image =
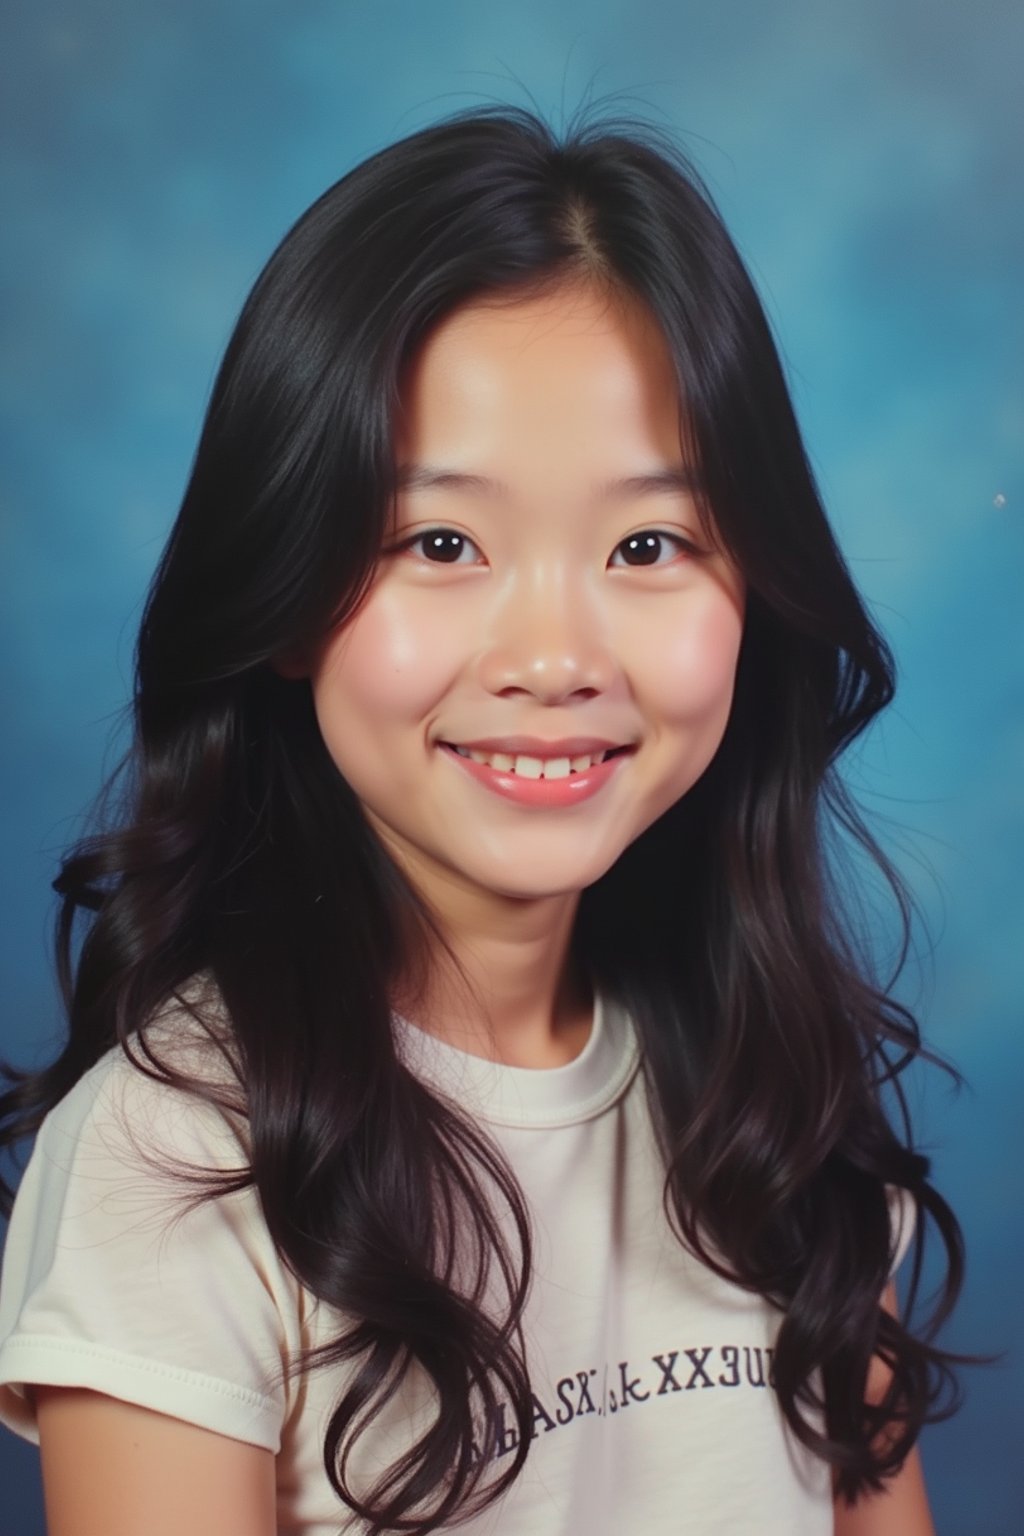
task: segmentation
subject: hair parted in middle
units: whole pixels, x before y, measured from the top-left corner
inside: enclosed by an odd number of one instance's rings
[[[502,301],[582,282],[644,307],[665,337],[678,377],[681,446],[695,471],[705,526],[744,574],[748,605],[734,700],[726,735],[706,774],[583,894],[572,944],[584,972],[633,1016],[666,1170],[665,1205],[680,1237],[714,1269],[783,1308],[773,1367],[779,1404],[796,1436],[835,1467],[838,1489],[850,1497],[894,1469],[951,1380],[946,1355],[878,1308],[893,1253],[886,1185],[904,1189],[939,1230],[950,1265],[933,1326],[949,1313],[962,1279],[962,1245],[956,1218],[928,1181],[929,1164],[888,1123],[881,1091],[922,1048],[914,1019],[872,974],[846,923],[834,852],[853,837],[889,879],[905,926],[907,899],[834,770],[838,756],[892,698],[892,657],[853,585],[820,503],[763,306],[706,189],[669,138],[636,121],[575,121],[560,138],[531,112],[505,107],[461,112],[377,152],[332,187],[294,225],[257,280],[225,352],[182,507],[150,592],[138,645],[135,732],[116,823],[78,847],[63,867],[60,950],[72,1031],[62,1058],[4,1096],[8,1139],[28,1131],[94,1060],[119,1039],[131,1049],[149,1016],[201,972],[212,976],[231,1022],[244,1086],[253,1181],[273,1240],[302,1284],[353,1322],[315,1364],[353,1364],[326,1436],[325,1461],[337,1491],[372,1528],[427,1531],[494,1500],[523,1467],[534,1417],[519,1327],[530,1275],[529,1219],[514,1178],[486,1136],[404,1070],[392,1040],[390,1006],[398,973],[430,963],[431,914],[379,843],[321,741],[307,683],[281,677],[274,663],[351,616],[372,578],[396,490],[394,441],[403,369],[436,323],[472,299]],[[437,1420],[370,1491],[353,1486],[347,1457],[408,1370],[423,1371],[437,1392]],[[473,1437],[500,1399],[510,1400],[520,1433],[516,1453],[489,1483]],[[876,1412],[863,1405],[868,1362],[878,1350],[894,1365],[892,1388]],[[491,1317],[482,1301],[494,1273],[504,1281],[505,1314]],[[880,1423],[902,1415],[887,1452],[874,1443]],[[87,929],[75,958],[76,913]]]

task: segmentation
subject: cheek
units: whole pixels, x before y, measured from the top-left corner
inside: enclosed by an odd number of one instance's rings
[[[355,617],[329,641],[314,668],[312,682],[318,716],[329,747],[339,732],[372,725],[375,735],[385,734],[391,724],[398,727],[420,719],[445,692],[457,662],[451,629],[439,626],[437,606],[396,601],[384,588],[371,594]]]
[[[724,729],[732,698],[743,627],[742,608],[726,593],[714,593],[691,606],[683,623],[652,624],[648,632],[650,695],[666,725],[697,725],[706,720],[710,728]]]

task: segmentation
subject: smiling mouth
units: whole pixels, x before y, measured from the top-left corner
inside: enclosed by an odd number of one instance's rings
[[[453,743],[442,743],[458,755],[479,764],[526,779],[565,779],[588,770],[615,757],[636,750],[628,746],[617,747],[596,753],[573,756],[539,758],[533,755],[486,752],[459,746]]]

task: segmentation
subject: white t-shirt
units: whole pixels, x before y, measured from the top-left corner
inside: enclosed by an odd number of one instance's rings
[[[662,1178],[632,1026],[621,1010],[597,999],[591,1037],[575,1061],[550,1071],[505,1067],[465,1054],[398,1019],[399,1046],[414,1072],[481,1119],[509,1159],[529,1203],[535,1240],[535,1279],[524,1321],[528,1361],[536,1403],[534,1438],[524,1470],[502,1502],[462,1528],[469,1536],[553,1536],[693,1532],[705,1536],[826,1536],[834,1527],[829,1471],[789,1433],[768,1380],[780,1314],[763,1300],[725,1282],[691,1257],[672,1235],[661,1207]],[[30,1440],[37,1437],[25,1382],[87,1387],[271,1450],[277,1455],[278,1532],[318,1536],[361,1529],[335,1495],[321,1465],[325,1426],[341,1391],[337,1367],[282,1382],[283,1369],[303,1349],[338,1334],[339,1319],[302,1289],[273,1248],[252,1188],[186,1210],[170,1161],[217,1168],[245,1165],[243,1146],[228,1116],[143,1075],[117,1049],[102,1058],[46,1118],[19,1189],[8,1237],[0,1289],[0,1420]],[[377,1423],[374,1446],[353,1460],[363,1475],[382,1468],[409,1439],[409,1423],[430,1408],[414,1380]],[[516,1445],[510,1411],[486,1429],[485,1455],[504,1458]],[[913,1206],[895,1205],[894,1270],[911,1237]]]

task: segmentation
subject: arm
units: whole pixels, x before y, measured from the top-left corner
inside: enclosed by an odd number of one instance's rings
[[[35,1388],[40,1441],[48,1536],[183,1536],[274,1536],[276,1528],[274,1458],[272,1452],[82,1388]]]
[[[885,1492],[864,1495],[852,1509],[840,1500],[835,1503],[834,1536],[936,1536],[929,1508],[918,1447],[914,1447],[898,1473],[890,1479]],[[889,1378],[889,1370],[880,1359],[875,1358],[868,1376],[867,1397],[870,1402],[877,1402],[884,1393]],[[882,1306],[894,1317],[898,1316],[898,1304],[895,1284],[891,1280],[882,1296]]]

